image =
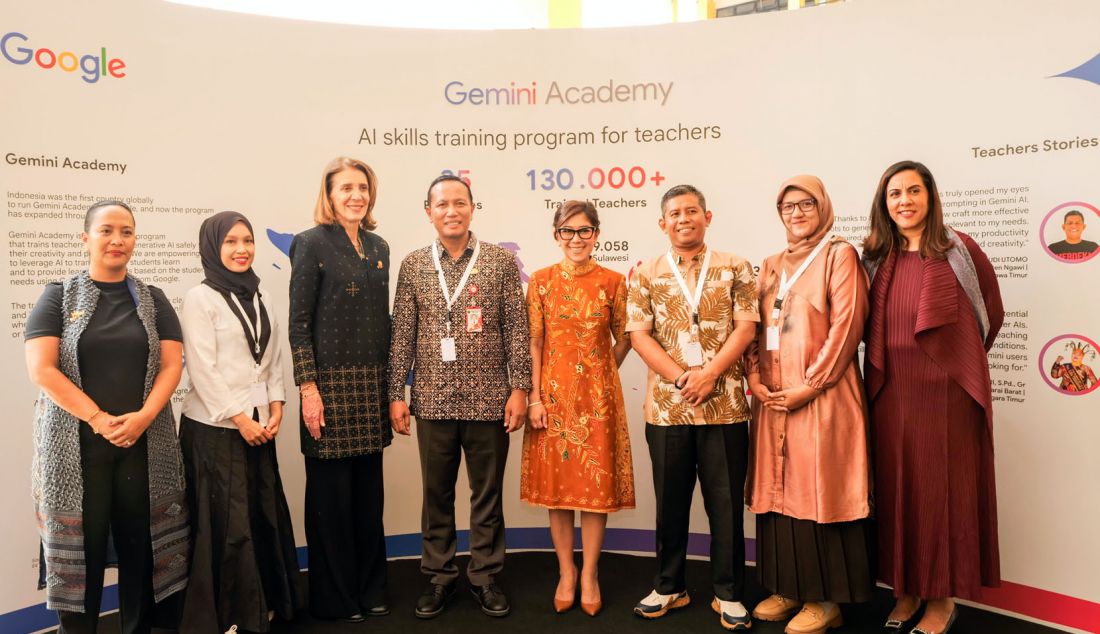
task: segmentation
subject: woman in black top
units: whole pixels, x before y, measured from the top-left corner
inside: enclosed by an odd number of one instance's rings
[[[135,222],[130,208],[117,200],[95,203],[87,212],[82,239],[90,256],[88,269],[61,283],[49,284],[27,320],[25,352],[30,379],[43,390],[36,407],[33,488],[43,552],[44,584],[48,589],[47,607],[58,611],[61,632],[96,632],[110,529],[118,557],[121,625],[125,632],[149,632],[154,623],[154,606],[186,586],[188,537],[182,464],[169,402],[182,373],[181,326],[164,293],[127,275],[126,268],[135,246]]]
[[[325,167],[314,213],[315,227],[296,235],[290,249],[291,263],[289,331],[295,379],[300,388],[302,412],[301,440],[306,470],[305,528],[309,550],[310,611],[317,617],[356,621],[387,614],[385,538],[382,519],[383,503],[382,451],[392,440],[385,389],[390,332],[389,299],[389,247],[373,230],[377,225],[373,215],[378,183],[372,168],[360,161],[340,156]]]

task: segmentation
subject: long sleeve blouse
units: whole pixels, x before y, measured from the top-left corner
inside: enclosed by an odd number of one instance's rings
[[[257,381],[266,384],[269,401],[286,401],[282,365],[282,328],[270,295],[261,289],[259,294],[269,318],[271,335],[258,367],[254,360],[242,325],[220,292],[201,283],[186,294],[181,313],[186,367],[190,386],[184,398],[182,412],[187,418],[216,427],[236,428],[230,418],[242,412],[251,417],[253,409],[250,384]],[[265,421],[271,416],[267,404],[259,407],[260,420]]]
[[[808,268],[787,294],[778,319],[773,319],[771,309],[778,293],[780,275],[774,255],[765,261],[758,279],[761,323],[757,338],[746,352],[747,373],[759,373],[762,384],[773,391],[808,385],[822,392],[801,408],[785,413],[765,408],[754,401],[754,424],[751,435],[750,466],[746,489],[749,508],[755,513],[773,512],[823,523],[849,521],[868,517],[871,509],[868,421],[863,386],[858,367],[857,352],[868,311],[868,282],[854,247],[837,238]],[[780,327],[779,350],[766,350],[766,332],[768,326]]]

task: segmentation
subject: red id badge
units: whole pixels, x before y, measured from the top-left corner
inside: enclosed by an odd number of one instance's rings
[[[483,320],[481,307],[468,307],[466,310],[466,332],[477,333],[483,331]]]

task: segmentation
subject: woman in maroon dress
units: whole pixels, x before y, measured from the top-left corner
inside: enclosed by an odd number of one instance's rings
[[[864,242],[864,264],[872,280],[870,295],[871,309],[866,334],[865,374],[872,421],[878,539],[878,578],[893,587],[897,602],[886,623],[887,630],[900,631],[926,600],[927,608],[913,633],[938,634],[948,631],[957,615],[953,598],[978,599],[980,587],[1000,585],[993,451],[991,385],[986,354],[1002,325],[1004,313],[995,271],[978,245],[968,236],[945,227],[938,191],[930,171],[921,163],[906,161],[890,166],[882,176],[872,205],[870,234]]]

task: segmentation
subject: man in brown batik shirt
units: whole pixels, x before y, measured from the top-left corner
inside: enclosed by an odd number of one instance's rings
[[[440,176],[429,187],[426,212],[438,235],[433,244],[410,253],[402,263],[395,295],[389,376],[390,421],[396,433],[410,434],[410,415],[415,416],[423,482],[422,569],[430,583],[418,600],[415,615],[430,619],[441,613],[454,592],[458,571],[454,561],[456,542],[454,510],[455,486],[461,455],[465,454],[472,495],[470,526],[470,562],[466,572],[482,611],[491,616],[506,616],[509,611],[507,598],[495,580],[502,568],[505,551],[504,523],[501,498],[509,433],[524,426],[531,375],[528,317],[515,256],[501,247],[478,240],[468,229],[475,209],[469,184],[452,176]],[[405,401],[405,385],[410,369],[414,369],[411,410]]]

